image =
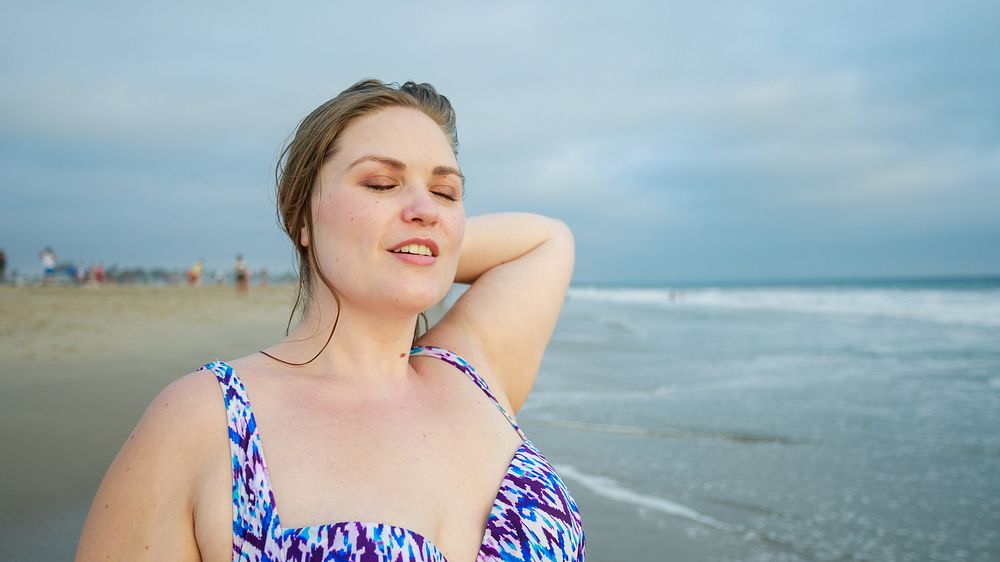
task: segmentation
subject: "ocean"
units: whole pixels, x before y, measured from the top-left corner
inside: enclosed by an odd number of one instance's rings
[[[1000,278],[911,280],[670,286],[572,286],[532,394],[518,415],[526,432],[554,464],[579,503],[587,535],[587,559],[593,561],[956,561],[1000,561]]]

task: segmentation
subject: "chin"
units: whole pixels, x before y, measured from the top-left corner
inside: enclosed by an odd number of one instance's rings
[[[421,287],[410,286],[385,293],[394,295],[392,306],[401,311],[406,311],[406,313],[416,315],[429,309],[442,300],[446,296],[451,285],[443,286],[438,285]]]

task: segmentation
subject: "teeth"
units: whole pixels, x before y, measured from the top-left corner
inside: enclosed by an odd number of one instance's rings
[[[432,256],[432,252],[428,246],[415,244],[410,244],[393,251],[396,253],[405,253],[423,255],[428,256]]]

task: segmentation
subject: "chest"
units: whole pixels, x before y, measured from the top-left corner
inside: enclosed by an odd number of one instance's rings
[[[494,404],[475,385],[444,364],[443,369],[431,364],[422,367],[423,383],[386,396],[317,391],[313,388],[244,376],[255,418],[277,511],[283,528],[288,529],[350,521],[383,522],[414,531],[433,542],[449,560],[474,560],[482,542],[487,518],[520,438]],[[205,560],[230,558],[232,532],[232,474],[227,464],[219,463],[221,469],[210,471],[196,515],[196,530]]]

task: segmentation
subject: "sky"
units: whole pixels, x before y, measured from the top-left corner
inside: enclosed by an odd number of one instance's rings
[[[0,244],[13,268],[36,275],[40,249],[52,245],[62,261],[185,268],[200,256],[209,268],[230,268],[238,252],[255,268],[292,270],[294,253],[274,217],[274,164],[300,118],[362,77],[431,83],[451,100],[458,113],[459,161],[467,181],[466,214],[524,210],[559,218],[573,229],[578,250],[574,283],[650,283],[680,281],[1000,274],[1000,32],[1000,5],[995,2],[581,2],[265,3],[3,2],[0,20]]]

